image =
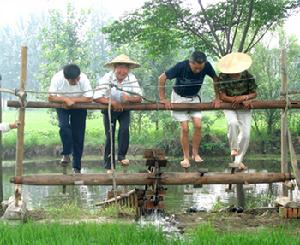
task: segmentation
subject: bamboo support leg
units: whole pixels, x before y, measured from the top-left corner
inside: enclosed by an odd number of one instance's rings
[[[23,169],[24,147],[24,135],[25,115],[25,111],[24,104],[19,110],[19,115],[18,119],[20,124],[17,131],[16,155],[16,165],[15,172],[16,176],[22,176],[23,174]],[[24,93],[27,76],[27,47],[22,47],[21,52],[21,71],[20,90],[20,94]],[[15,202],[16,206],[19,206],[19,202],[21,199],[21,185],[15,185]],[[24,101],[21,102],[24,103]]]

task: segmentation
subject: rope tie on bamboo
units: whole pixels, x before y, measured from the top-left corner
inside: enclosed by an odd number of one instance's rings
[[[285,113],[287,113],[287,112],[290,107],[291,103],[289,99],[289,95],[288,91],[286,91],[285,98]]]
[[[25,108],[27,104],[27,93],[24,91],[20,91],[22,90],[15,89],[15,96],[19,97],[19,101],[21,106],[21,108]]]

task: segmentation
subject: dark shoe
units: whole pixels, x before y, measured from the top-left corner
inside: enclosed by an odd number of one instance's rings
[[[62,159],[61,160],[61,165],[68,165],[70,162],[70,156],[68,155],[63,155]]]
[[[82,171],[76,168],[73,168],[73,174],[80,174],[81,172]]]

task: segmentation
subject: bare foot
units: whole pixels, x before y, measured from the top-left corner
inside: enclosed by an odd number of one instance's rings
[[[197,155],[193,155],[192,157],[192,161],[193,160],[197,163],[203,162],[204,161],[200,156],[198,153]]]
[[[122,166],[128,166],[129,164],[129,160],[128,159],[124,159],[119,161],[120,162]]]
[[[187,159],[185,159],[180,162],[180,163],[183,168],[189,168],[190,166],[189,160]]]
[[[242,170],[247,170],[247,166],[242,163],[239,163],[239,168],[238,166],[239,170],[244,171]]]
[[[238,154],[238,153],[237,149],[232,149],[231,152],[231,156],[237,156]]]

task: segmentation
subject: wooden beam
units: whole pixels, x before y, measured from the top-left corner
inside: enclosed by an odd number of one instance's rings
[[[221,103],[220,108],[216,108],[210,103],[172,103],[173,110],[177,111],[184,110],[215,110],[232,109],[232,105],[229,103]],[[284,109],[286,106],[286,100],[265,100],[263,101],[253,101],[253,109]],[[143,103],[139,104],[123,104],[123,109],[134,110],[138,110],[142,111],[147,110],[166,110],[163,104],[157,103]],[[64,104],[60,103],[40,102],[28,101],[26,105],[27,108],[65,108]],[[102,110],[106,110],[109,106],[97,103],[77,103],[70,107],[70,109],[79,109]],[[293,100],[289,102],[289,108],[300,108],[300,100]],[[19,101],[8,101],[7,104],[8,107],[19,108],[21,106]],[[235,109],[244,109],[241,105]]]
[[[261,183],[266,183],[283,182],[293,178],[290,174],[286,173],[237,173],[233,174],[227,173],[215,173],[201,177],[199,173],[182,173],[170,172],[161,174],[160,184],[165,185],[176,185],[199,184],[242,184],[246,183],[250,184]],[[11,178],[10,183],[32,185],[112,185],[113,181],[111,174],[78,174],[72,175],[53,174],[49,175],[16,176]],[[132,173],[128,174],[120,173],[116,173],[116,179],[117,185],[139,185],[152,184],[155,179],[154,175],[150,173]]]

